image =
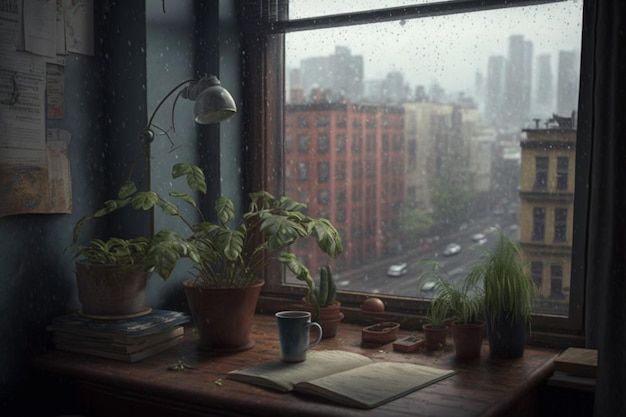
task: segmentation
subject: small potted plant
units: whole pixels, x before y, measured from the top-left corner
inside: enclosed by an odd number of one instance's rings
[[[424,346],[426,350],[432,351],[445,348],[449,329],[447,323],[449,312],[449,305],[443,300],[435,297],[430,303],[427,311],[426,318],[428,322],[422,326],[424,334]]]
[[[308,292],[303,300],[304,308],[312,312],[312,319],[320,324],[323,330],[322,335],[323,338],[330,338],[336,336],[336,331],[340,322],[344,316],[341,310],[341,303],[336,300],[336,285],[330,265],[328,265],[320,268],[320,284],[317,288],[313,280],[301,274],[308,287]]]
[[[483,305],[483,296],[482,289],[466,278],[457,283],[453,282],[441,264],[435,261],[427,261],[422,264],[424,270],[419,276],[419,280],[435,280],[433,302],[438,313],[446,310],[451,321],[451,328],[456,358],[462,360],[472,360],[480,357],[484,333],[485,323],[480,317]]]
[[[79,243],[79,237],[82,226],[89,220],[102,217],[131,203],[129,196],[137,191],[133,183],[127,183],[119,190],[118,199],[105,202],[105,206],[91,215],[84,216],[75,223],[73,234],[73,243],[66,250],[70,252],[75,260],[76,276],[79,300],[81,304],[81,313],[89,317],[110,319],[135,317],[149,313],[151,309],[144,304],[146,285],[151,273],[144,268],[143,261],[150,243],[149,239],[145,237],[122,238],[112,237],[106,240],[95,238],[83,244]]]
[[[523,262],[519,245],[500,231],[497,243],[493,250],[484,249],[484,253],[472,268],[467,279],[474,285],[482,286],[484,294],[484,304],[487,334],[491,355],[506,358],[515,358],[523,356],[530,320],[533,301],[537,295],[538,291]]]

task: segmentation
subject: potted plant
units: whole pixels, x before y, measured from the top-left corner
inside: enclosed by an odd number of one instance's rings
[[[322,338],[329,338],[334,337],[340,322],[344,316],[341,310],[341,303],[336,300],[336,284],[334,280],[331,267],[328,265],[320,268],[320,286],[316,287],[314,281],[310,279],[304,274],[300,275],[306,283],[308,288],[307,294],[303,299],[304,308],[312,312],[312,319],[320,324],[322,328]]]
[[[434,298],[430,303],[427,311],[426,318],[428,322],[422,326],[424,334],[424,345],[425,349],[431,351],[445,348],[449,329],[449,325],[446,325],[449,313],[449,305],[442,299],[438,298]]]
[[[190,228],[188,237],[171,230],[162,230],[155,234],[144,258],[144,265],[166,279],[170,276],[175,265],[182,258],[189,258],[194,264],[195,274],[193,279],[183,283],[193,320],[197,327],[199,338],[198,345],[199,349],[218,350],[240,350],[253,346],[249,336],[257,300],[263,283],[261,276],[263,270],[272,260],[277,260],[287,266],[299,279],[306,281],[311,280],[310,272],[293,254],[288,252],[288,247],[300,239],[311,237],[315,239],[319,248],[333,258],[343,251],[340,235],[328,220],[314,218],[305,214],[306,205],[284,197],[277,198],[264,191],[249,194],[250,201],[247,211],[236,222],[234,203],[226,197],[219,197],[215,204],[216,222],[207,221],[193,198],[186,192],[170,192],[170,196],[193,207],[199,214],[201,221],[193,225],[185,220],[177,206],[153,192],[139,192],[132,197],[133,205],[144,208],[158,205],[166,214],[179,217]],[[184,176],[191,191],[206,192],[205,175],[200,168],[192,164],[178,163],[172,169],[173,180]]]
[[[102,217],[129,204],[129,196],[136,192],[133,183],[127,183],[120,189],[117,200],[108,200],[104,207],[92,214],[82,217],[75,225],[73,233],[73,244],[66,249],[73,254],[79,301],[81,305],[81,313],[90,317],[105,319],[112,319],[137,317],[148,313],[152,310],[144,305],[145,299],[146,284],[151,273],[143,267],[143,261],[150,243],[149,239],[145,237],[122,238],[114,237],[104,240],[96,238],[84,244],[79,244],[79,234],[84,223],[92,219]]]
[[[435,280],[433,300],[435,311],[440,314],[446,310],[451,321],[451,328],[456,358],[463,360],[479,359],[484,335],[485,322],[480,319],[483,303],[482,289],[469,280],[464,279],[457,283],[453,282],[441,264],[435,261],[428,261],[423,263],[424,270],[419,276],[419,280]],[[429,308],[433,309],[433,303]]]
[[[475,285],[479,285],[483,287],[487,335],[489,341],[490,355],[507,358],[515,358],[523,356],[531,315],[532,303],[538,291],[523,263],[519,245],[500,231],[498,240],[494,249],[490,251],[486,249],[483,255],[473,266],[468,276],[468,280]]]

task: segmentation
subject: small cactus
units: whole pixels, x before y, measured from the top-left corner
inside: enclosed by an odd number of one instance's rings
[[[318,291],[318,301],[320,307],[324,307],[332,305],[335,301],[336,291],[336,286],[335,282],[333,278],[331,266],[327,265],[320,269],[320,287]]]

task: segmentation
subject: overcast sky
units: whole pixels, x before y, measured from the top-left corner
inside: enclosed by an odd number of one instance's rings
[[[534,64],[539,54],[552,53],[552,70],[556,78],[558,50],[580,51],[580,33],[582,25],[582,0],[569,1],[537,6],[508,8],[503,10],[428,18],[421,18],[404,21],[295,33],[287,35],[287,67],[298,67],[301,59],[314,56],[327,56],[334,53],[336,45],[349,47],[353,55],[363,55],[365,79],[382,79],[389,71],[400,70],[412,87],[419,84],[427,86],[437,80],[448,92],[462,90],[473,93],[475,71],[486,75],[487,61],[490,55],[507,56],[509,35],[521,34],[534,45]],[[411,3],[405,0],[360,0],[352,2],[342,2],[335,0],[297,0],[290,4],[291,17],[302,17],[343,12],[353,4],[358,9],[366,9],[368,4],[378,8],[382,5],[394,6]]]

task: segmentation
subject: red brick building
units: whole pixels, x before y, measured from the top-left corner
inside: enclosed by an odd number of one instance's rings
[[[397,218],[405,194],[404,179],[404,111],[402,107],[370,104],[338,103],[288,104],[285,109],[285,194],[308,205],[309,214],[329,219],[339,230],[343,238],[345,251],[335,263],[336,270],[346,270],[356,268],[363,264],[383,257],[395,251],[399,242]],[[310,239],[292,249],[314,271],[320,266],[330,263],[328,257],[314,248],[315,243]]]

